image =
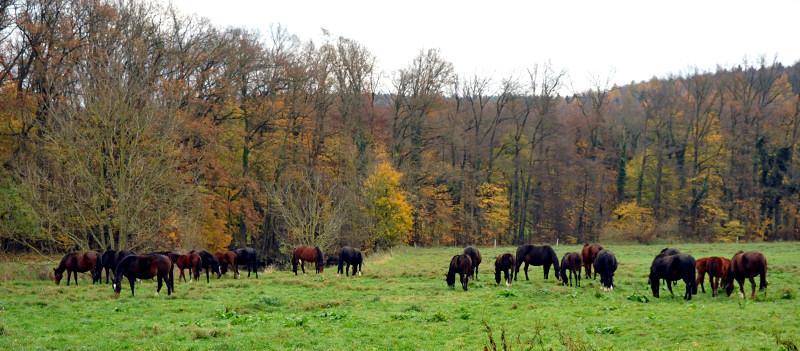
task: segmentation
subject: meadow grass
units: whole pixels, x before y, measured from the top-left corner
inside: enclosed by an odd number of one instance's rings
[[[0,283],[0,349],[128,349],[245,350],[268,349],[339,350],[344,349],[417,350],[492,349],[489,331],[497,349],[503,349],[504,340],[512,349],[557,349],[749,350],[790,348],[800,343],[800,303],[796,297],[800,279],[798,257],[800,242],[744,244],[698,244],[672,245],[697,258],[714,255],[731,257],[736,250],[760,250],[767,256],[769,267],[767,296],[760,292],[756,301],[744,300],[737,296],[712,298],[709,285],[689,302],[682,299],[684,283],[674,288],[675,296],[664,290],[660,299],[654,299],[647,283],[650,262],[662,247],[635,245],[608,245],[620,261],[613,292],[603,292],[598,280],[582,280],[582,287],[559,286],[551,270],[550,280],[543,280],[541,267],[531,267],[529,282],[523,276],[509,288],[494,283],[494,259],[503,252],[516,252],[514,247],[480,248],[483,258],[478,281],[471,281],[469,291],[447,288],[444,278],[451,257],[463,250],[458,248],[402,248],[368,257],[361,277],[336,276],[334,266],[320,274],[296,275],[288,271],[268,270],[257,279],[234,279],[229,275],[217,280],[175,284],[177,292],[168,298],[165,287],[159,297],[154,296],[155,282],[139,282],[133,298],[125,282],[120,296],[115,298],[110,285],[92,284],[87,274],[79,274],[80,286],[57,286],[51,281],[41,280],[41,265],[53,262],[33,262],[33,270],[20,263],[0,262],[0,271],[7,275],[27,268],[31,273]],[[580,251],[580,246],[555,246],[559,258],[568,251]]]

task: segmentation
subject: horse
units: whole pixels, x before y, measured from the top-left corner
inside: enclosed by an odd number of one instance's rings
[[[572,279],[573,275],[575,276],[576,286],[580,286],[582,259],[581,254],[575,252],[566,253],[563,257],[562,256],[560,273],[562,284],[572,286]],[[569,270],[569,274],[567,274],[567,270]]]
[[[597,255],[603,248],[601,245],[595,244],[592,245],[584,244],[583,248],[581,252],[581,260],[583,265],[585,269],[586,279],[595,279],[597,274],[596,271],[593,277],[591,272],[593,263]]]
[[[200,272],[202,269],[202,260],[201,256],[197,252],[184,255],[180,255],[171,252],[167,252],[166,254],[180,270],[179,282],[181,278],[186,281],[184,269],[189,269],[190,273],[190,283],[192,280],[198,280],[200,276]]]
[[[456,255],[451,259],[450,266],[448,272],[446,276],[446,281],[449,287],[454,287],[455,281],[455,274],[458,273],[462,284],[463,290],[466,291],[468,290],[468,281],[470,274],[472,270],[472,261],[469,255],[462,254],[460,255]]]
[[[507,288],[511,286],[515,264],[515,260],[514,256],[510,253],[505,253],[498,256],[495,263],[495,279],[497,284],[499,285],[501,280],[501,271],[504,275],[504,279],[506,282]]]
[[[205,250],[197,251],[199,250],[192,250],[188,254],[197,253],[201,257],[202,265],[206,272],[207,279],[207,283],[211,282],[210,281],[209,276],[209,272],[212,271],[216,273],[218,280],[221,276],[220,264],[212,253]]]
[[[517,249],[514,279],[516,281],[521,264],[524,262],[524,271],[526,280],[529,280],[528,273],[528,269],[529,265],[538,266],[543,266],[544,279],[548,279],[551,265],[554,266],[556,278],[560,281],[558,259],[556,253],[549,245],[537,246],[527,244],[521,246]]]
[[[709,278],[712,290],[712,297],[717,297],[718,295],[717,291],[719,287],[720,280],[723,280],[725,275],[727,272],[730,260],[722,257],[715,256],[713,257],[706,257],[696,260],[697,278],[696,285],[700,285],[703,293],[705,293],[704,284],[704,278],[706,273],[708,273]]]
[[[349,275],[349,269],[352,264],[352,270],[354,277],[357,272],[360,277],[361,273],[361,269],[363,262],[363,254],[359,249],[348,246],[345,246],[340,250],[337,262],[338,263],[337,276],[344,271],[348,277]]]
[[[734,288],[734,279],[739,282],[741,296],[745,296],[743,287],[745,278],[749,279],[752,288],[751,299],[755,299],[755,283],[754,278],[757,274],[760,278],[759,287],[759,291],[765,290],[768,284],[766,279],[767,271],[767,261],[765,256],[759,251],[750,251],[746,253],[739,251],[733,257],[730,262],[726,275],[723,279],[723,284],[725,288],[727,296],[730,296]]]
[[[693,294],[697,294],[697,289],[695,277],[696,261],[691,255],[684,254],[669,255],[662,251],[654,260],[651,265],[650,271],[649,280],[654,297],[659,298],[659,287],[660,279],[664,279],[671,294],[674,294],[672,290],[671,282],[681,279],[686,283],[686,290],[684,296],[684,300],[691,300]]]
[[[58,267],[54,268],[54,279],[56,284],[59,285],[63,277],[64,270],[67,270],[67,286],[69,286],[70,281],[70,277],[74,274],[75,285],[78,285],[78,278],[77,273],[79,272],[83,273],[89,271],[92,278],[92,283],[101,282],[102,276],[102,260],[101,255],[95,251],[84,252],[86,253],[76,251],[66,254],[59,263]]]
[[[228,266],[231,265],[234,275],[234,280],[239,276],[238,268],[236,264],[236,259],[237,255],[232,251],[226,251],[224,252],[216,252],[214,255],[217,260],[220,264],[221,274],[226,274],[228,270]]]
[[[316,273],[322,274],[324,267],[324,257],[321,250],[316,246],[313,247],[302,245],[294,250],[292,259],[293,271],[297,276],[297,266],[299,261],[303,274],[305,275],[304,265],[306,261],[315,263]]]
[[[233,250],[236,256],[235,261],[235,266],[242,265],[246,266],[248,273],[248,279],[250,276],[251,272],[255,272],[255,277],[258,278],[258,257],[257,252],[252,248],[246,247]],[[238,276],[238,268],[236,268],[237,274]]]
[[[137,254],[134,251],[130,250],[120,250],[119,252],[118,250],[114,256],[114,265],[113,269],[115,272],[116,266],[117,264],[122,261],[125,257]]]
[[[145,255],[133,255],[127,256],[119,262],[115,270],[113,281],[113,288],[116,296],[118,296],[121,290],[121,281],[123,277],[127,277],[131,288],[132,296],[135,296],[134,287],[136,279],[150,279],[156,277],[158,282],[156,294],[157,297],[162,287],[162,280],[166,283],[169,295],[174,291],[173,268],[174,264],[171,259],[164,255],[158,254],[147,254]]]
[[[660,251],[660,253],[656,256],[661,255],[674,255],[681,254],[681,253],[678,249],[670,248],[665,248]],[[676,280],[674,283],[677,288],[677,286],[678,284]],[[664,280],[664,283],[667,284],[667,282],[668,281]]]
[[[613,277],[618,266],[617,260],[614,254],[610,250],[604,249],[597,253],[597,255],[593,263],[596,274],[600,274],[600,281],[605,291],[613,291]]]
[[[115,258],[117,251],[111,249],[111,246],[109,245],[106,251],[102,254],[101,258],[102,262],[102,267],[105,271],[106,275],[106,285],[110,282],[111,275],[116,267],[117,262],[116,262]]]
[[[471,257],[473,271],[469,272],[472,277],[474,270],[474,280],[478,280],[477,275],[478,277],[478,268],[482,260],[482,257],[478,249],[472,246],[469,246],[464,249],[464,254],[465,254]]]

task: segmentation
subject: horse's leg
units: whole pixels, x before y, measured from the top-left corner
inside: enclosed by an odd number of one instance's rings
[[[529,279],[528,278],[528,262],[525,262],[525,270],[524,268],[525,274],[525,280],[531,280]]]
[[[543,265],[543,273],[544,279],[548,279],[549,273],[550,265]]]
[[[582,286],[580,284],[581,279],[580,274],[580,269],[578,269],[578,271],[576,273],[577,287],[578,287]]]
[[[209,274],[210,266],[206,267],[205,269],[207,277],[207,283],[210,283]]]
[[[158,282],[157,288],[157,292],[156,290],[155,296],[159,296],[160,291],[162,287],[162,277],[161,275],[157,275],[157,284]]]
[[[672,281],[671,281],[667,279],[665,279],[668,289],[673,296],[674,294],[672,288]]]
[[[705,272],[701,271],[698,273],[697,282],[700,286],[703,293],[705,293],[704,284],[704,282]],[[711,278],[711,274],[709,273],[710,280],[714,278]],[[711,283],[713,287],[713,279]],[[713,296],[713,291],[712,294]]]
[[[128,277],[129,283],[131,288],[132,296],[135,296],[134,288],[135,282],[136,279],[132,277]]]
[[[749,280],[751,284],[752,291],[751,295],[751,299],[754,300],[755,296],[756,284],[754,278],[755,277],[749,277]]]

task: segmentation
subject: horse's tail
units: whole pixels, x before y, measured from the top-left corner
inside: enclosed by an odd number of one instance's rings
[[[760,265],[759,273],[760,277],[759,290],[761,290],[766,289],[766,288],[768,284],[766,277],[767,273],[767,263],[766,258],[762,255],[763,262],[764,263]]]
[[[168,284],[168,288],[174,292],[174,276],[173,272],[174,270],[175,262],[170,259],[170,268],[168,274],[168,280],[169,278]]]
[[[317,246],[314,247],[317,257],[317,261],[319,265],[324,265],[324,257],[321,249]]]
[[[561,280],[560,273],[559,275],[560,270],[560,266],[559,266],[557,254],[555,252],[552,248],[550,248],[550,252],[551,260],[555,270],[556,274],[555,273],[556,277],[557,280]]]

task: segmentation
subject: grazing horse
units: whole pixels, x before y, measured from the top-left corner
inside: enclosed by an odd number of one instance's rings
[[[597,255],[603,248],[601,245],[595,244],[592,245],[584,244],[583,248],[581,252],[581,257],[582,263],[585,269],[586,279],[596,279],[596,271],[593,277],[592,275],[592,266]]]
[[[668,255],[666,256],[681,254],[681,253],[678,249],[670,248],[665,248],[660,251],[659,255]],[[677,288],[677,281],[674,283]],[[665,279],[664,283],[667,284],[667,282]]]
[[[717,291],[719,287],[720,280],[723,280],[730,264],[730,260],[722,257],[715,256],[713,257],[706,257],[696,260],[697,278],[696,285],[700,285],[702,292],[705,293],[704,284],[705,273],[708,273],[712,291],[712,297],[717,297],[718,295]]]
[[[255,277],[258,278],[258,256],[257,252],[252,248],[246,247],[233,250],[236,256],[235,261],[235,266],[243,265],[247,267],[249,279],[251,272],[255,273]],[[238,273],[238,267],[237,270],[237,275]]]
[[[525,264],[524,269],[526,280],[529,280],[528,273],[528,269],[529,265],[538,266],[543,266],[544,279],[548,279],[550,267],[554,266],[556,278],[560,281],[559,270],[559,265],[557,256],[554,250],[549,245],[537,246],[527,244],[521,246],[517,249],[514,279],[516,282],[519,269],[523,262]]]
[[[659,298],[659,284],[661,279],[664,279],[671,294],[674,294],[672,290],[671,282],[681,279],[686,283],[686,291],[684,295],[684,300],[691,300],[693,294],[697,294],[697,289],[695,277],[696,261],[692,256],[685,254],[668,255],[665,253],[660,253],[651,264],[649,280],[654,297]]]
[[[231,251],[226,251],[224,252],[218,252],[214,254],[215,257],[218,261],[220,265],[221,274],[226,274],[228,270],[228,266],[230,265],[234,274],[234,280],[239,276],[238,268],[236,264],[236,256],[235,252]]]
[[[576,286],[580,286],[582,259],[581,254],[575,252],[565,253],[562,258],[561,263],[561,267],[560,272],[562,284],[572,286],[572,279],[573,275],[575,276]],[[569,274],[567,274],[567,270],[569,270]]]
[[[57,268],[54,268],[54,279],[56,284],[59,285],[63,277],[64,270],[67,270],[67,287],[70,282],[70,277],[74,274],[75,285],[78,285],[78,278],[77,273],[79,272],[83,273],[89,271],[92,278],[92,283],[100,281],[101,283],[102,273],[102,259],[100,254],[94,251],[90,251],[85,253],[76,251],[69,253],[62,258]]]
[[[450,266],[448,272],[446,276],[446,281],[449,287],[454,287],[455,281],[455,274],[458,273],[462,284],[463,290],[466,291],[468,290],[468,281],[470,274],[472,270],[472,262],[470,256],[465,254],[456,255],[451,259]]]
[[[343,272],[348,276],[350,267],[352,265],[352,270],[354,277],[357,272],[360,277],[361,273],[361,269],[363,262],[363,254],[359,249],[348,246],[345,246],[340,250],[338,258],[338,264],[337,275]]]
[[[116,267],[117,262],[116,262],[115,258],[117,251],[111,249],[111,246],[109,245],[104,253],[103,253],[101,258],[102,262],[102,267],[105,271],[106,275],[106,283],[108,284],[110,280],[111,275]]]
[[[594,263],[595,274],[600,274],[600,281],[605,291],[613,291],[613,278],[618,265],[615,255],[610,250],[604,249],[597,253]]]
[[[202,265],[206,272],[207,279],[207,283],[210,282],[209,276],[209,272],[213,272],[217,274],[218,280],[221,276],[220,264],[217,260],[214,255],[209,252],[205,250],[197,251],[199,250],[192,250],[188,254],[197,253],[201,257]]]
[[[136,255],[135,251],[129,250],[120,250],[119,252],[118,250],[114,256],[114,264],[113,271],[117,270],[116,269],[116,265],[120,263],[126,256]]]
[[[324,257],[321,250],[316,246],[313,247],[302,245],[294,249],[292,262],[293,266],[293,271],[297,276],[297,266],[299,261],[303,274],[305,275],[304,266],[305,262],[315,262],[316,273],[322,273],[324,269]]]
[[[723,280],[727,296],[730,296],[734,288],[734,278],[739,284],[742,298],[745,296],[743,287],[745,278],[749,279],[752,288],[751,299],[755,299],[755,283],[754,278],[757,274],[760,278],[759,287],[759,291],[765,290],[768,284],[766,279],[767,271],[767,261],[765,256],[760,251],[750,251],[746,253],[739,251],[733,257],[728,268],[727,273]]]
[[[469,272],[472,277],[474,270],[474,279],[478,281],[478,269],[480,264],[482,260],[482,257],[478,249],[472,246],[469,246],[464,249],[464,254],[465,254],[471,257],[473,271]]]
[[[197,252],[184,255],[180,255],[170,252],[165,253],[174,263],[180,269],[179,282],[181,278],[186,281],[184,269],[189,269],[190,273],[190,283],[192,280],[198,280],[200,276],[200,272],[203,268],[202,264],[202,260],[201,256]]]
[[[133,255],[127,256],[119,262],[115,270],[113,281],[113,288],[116,295],[118,296],[121,290],[121,281],[123,277],[127,277],[131,288],[132,296],[135,296],[134,287],[136,279],[150,279],[156,277],[158,282],[156,294],[157,297],[162,287],[162,280],[166,283],[169,295],[174,291],[173,270],[173,261],[166,256],[159,254],[147,254],[145,255]]]
[[[510,253],[505,253],[500,255],[499,255],[495,263],[495,279],[497,284],[499,285],[501,280],[501,271],[504,275],[504,279],[506,282],[507,288],[511,286],[515,264],[515,260],[514,256]]]

